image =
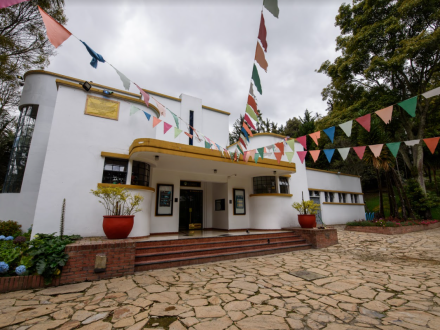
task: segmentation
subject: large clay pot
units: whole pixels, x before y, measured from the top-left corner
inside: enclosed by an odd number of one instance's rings
[[[303,228],[312,228],[316,227],[316,215],[300,215],[302,214],[298,215],[298,221],[302,229]]]
[[[134,214],[129,216],[103,216],[103,229],[105,234],[107,238],[112,239],[122,239],[127,238],[131,231],[133,227],[134,221]]]

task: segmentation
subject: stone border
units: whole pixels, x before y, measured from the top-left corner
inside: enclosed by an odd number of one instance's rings
[[[333,245],[338,244],[337,230],[333,228],[319,229],[314,228],[310,229],[306,228],[300,228],[290,227],[281,229],[291,231],[305,239],[307,243],[312,245],[313,248],[317,249],[321,248],[325,248]]]
[[[370,233],[389,235],[396,235],[428,230],[438,228],[440,228],[440,222],[432,224],[426,225],[403,226],[401,227],[375,227],[353,226],[345,226],[344,230],[348,231],[352,231]]]

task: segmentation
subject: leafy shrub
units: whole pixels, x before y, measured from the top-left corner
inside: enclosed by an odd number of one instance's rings
[[[28,241],[28,239],[26,237],[22,236],[18,236],[12,241],[16,244],[21,244]]]
[[[21,227],[23,227],[16,222],[16,221],[11,220],[5,221],[1,221],[0,219],[0,235],[4,235],[5,237],[12,236],[16,237],[17,236],[21,235]]]
[[[354,221],[346,223],[347,226],[351,226],[374,227],[400,227],[407,226],[422,225],[426,225],[433,224],[439,222],[438,220],[417,220],[411,219],[406,221],[398,218],[389,217],[384,219],[385,218],[376,219],[372,221],[362,220]]]
[[[424,218],[427,211],[440,205],[440,198],[429,192],[425,195],[416,179],[408,179],[405,186],[405,190],[409,200],[410,200],[411,206],[415,214],[419,217]]]

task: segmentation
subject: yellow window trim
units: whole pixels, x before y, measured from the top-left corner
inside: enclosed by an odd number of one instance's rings
[[[249,195],[250,197],[263,196],[280,197],[291,197],[294,195],[290,194],[274,193],[264,193],[260,194],[253,194]]]
[[[227,115],[228,115],[229,117],[230,113],[225,111],[214,108],[208,106],[202,105],[202,108],[216,112]]]
[[[345,203],[329,202],[324,202],[321,204],[325,204],[340,205],[360,205],[365,206],[365,204],[361,203]]]
[[[146,190],[150,191],[155,192],[155,188],[137,185],[132,185],[116,184],[98,183],[98,188],[118,187],[123,188],[137,190]]]
[[[360,178],[360,176],[348,174],[335,172],[333,171],[329,171],[318,169],[306,167],[306,170],[322,172],[327,173],[340,175],[347,176],[355,177]]]
[[[118,153],[104,152],[105,151],[101,152],[101,156],[104,157],[116,158],[123,159],[127,159],[127,160],[131,157],[127,154],[120,154]]]
[[[330,190],[318,189],[312,188],[308,188],[309,191],[315,191],[324,192],[341,193],[349,194],[364,195],[363,193],[357,192],[344,191]]]

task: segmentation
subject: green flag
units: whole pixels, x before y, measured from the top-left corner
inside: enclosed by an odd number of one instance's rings
[[[255,163],[257,163],[259,158],[259,153],[255,153],[254,157]]]
[[[179,128],[179,120],[176,114],[175,114],[167,108],[170,113],[171,113],[174,118],[176,125],[177,128]]]
[[[211,144],[206,141],[205,142],[205,148],[210,149],[211,148]]]
[[[240,146],[241,145],[237,144],[237,149],[238,149],[240,153],[244,155],[243,151]]]
[[[290,164],[292,161],[293,155],[294,157],[294,153],[293,151],[291,152],[285,152],[286,155]]]
[[[286,141],[287,143],[290,147],[292,151],[295,151],[295,145],[294,147],[295,140],[293,139],[288,140]]]
[[[180,134],[182,131],[183,130],[179,130],[181,129],[175,127],[174,130],[174,138],[177,138]]]
[[[410,116],[415,117],[416,108],[417,104],[417,96],[416,96],[401,102],[397,104],[404,109]]]
[[[136,113],[136,112],[140,111],[140,109],[134,106],[131,106],[130,112],[130,116]]]
[[[260,80],[257,68],[255,64],[254,65],[253,67],[252,78],[257,89],[260,94],[262,95],[262,89]]]
[[[386,144],[388,148],[394,156],[395,157],[397,157],[397,154],[399,150],[401,142],[396,142],[392,143],[388,143]]]
[[[264,147],[260,148],[258,148],[257,151],[262,159],[264,159]]]
[[[253,109],[248,105],[246,107],[246,113],[248,113],[251,118],[258,122],[258,118],[255,113]]]
[[[263,4],[265,8],[277,18],[278,18],[279,15],[278,0],[264,0]]]

